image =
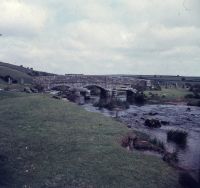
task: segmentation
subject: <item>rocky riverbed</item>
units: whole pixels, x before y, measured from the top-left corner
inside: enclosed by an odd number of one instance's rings
[[[192,172],[197,172],[200,167],[200,146],[199,148],[200,140],[200,107],[190,107],[183,105],[152,105],[136,106],[132,105],[128,110],[118,112],[118,120],[124,123],[131,129],[139,131],[148,134],[152,139],[155,138],[164,143],[166,150],[170,152],[176,152],[178,157],[178,166],[181,168],[186,169]],[[172,130],[178,130],[176,129],[186,131],[188,134],[185,146],[181,146],[167,140],[167,131]],[[98,112],[103,114],[107,116],[115,117],[117,112],[113,111],[109,111],[105,109],[100,110],[92,106],[92,104],[86,104],[82,106],[87,110],[93,112]],[[150,128],[147,126],[145,126],[145,121],[148,119],[152,119],[159,120],[161,124],[161,127],[155,128]]]

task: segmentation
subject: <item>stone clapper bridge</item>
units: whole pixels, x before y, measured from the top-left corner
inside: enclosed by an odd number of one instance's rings
[[[147,84],[147,80],[141,79],[137,79],[130,76],[115,76],[93,75],[81,75],[77,74],[79,75],[75,75],[53,76],[41,76],[34,78],[34,84],[38,84],[42,85],[45,89],[46,90],[52,90],[57,87],[59,86],[63,86],[67,87],[72,90],[76,91],[80,96],[85,96],[83,97],[90,95],[90,88],[93,87],[100,89],[100,98],[103,99],[108,99],[108,100],[113,97],[117,96],[118,92],[126,92],[126,99],[128,102],[132,100],[136,92],[137,92],[136,87],[139,86],[145,87]]]

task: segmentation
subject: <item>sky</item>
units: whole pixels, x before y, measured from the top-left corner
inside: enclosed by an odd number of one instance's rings
[[[0,61],[21,65],[39,70],[61,74],[77,73],[90,74],[153,74],[196,76],[200,76],[200,0],[92,0],[1,0],[0,3],[0,35]]]

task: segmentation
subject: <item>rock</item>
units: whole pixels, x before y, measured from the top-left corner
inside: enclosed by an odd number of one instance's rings
[[[31,89],[29,87],[25,87],[24,90],[24,92],[28,93],[32,93]]]
[[[166,152],[163,157],[163,161],[164,161],[170,164],[176,163],[178,161],[177,156],[177,154],[175,153]]]
[[[62,98],[60,96],[54,95],[52,98],[60,100]]]
[[[137,113],[134,113],[133,116],[137,116]]]
[[[193,121],[189,118],[186,118],[187,121]]]
[[[192,109],[188,107],[186,110],[188,112],[192,111],[190,110]]]
[[[129,128],[131,128],[131,125],[126,126]]]
[[[167,121],[161,121],[161,124],[164,125],[168,125],[171,124]]]
[[[159,120],[153,119],[149,120],[151,119],[146,119],[145,122],[145,126],[149,127],[150,128],[160,128],[161,126],[161,124]]]
[[[147,115],[154,116],[159,114],[156,112],[149,112],[149,114]]]
[[[35,88],[34,89],[33,87],[29,89],[34,93],[38,93],[39,91]]]

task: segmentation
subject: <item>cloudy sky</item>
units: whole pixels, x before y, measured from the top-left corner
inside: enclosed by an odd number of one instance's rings
[[[35,69],[63,74],[68,73],[103,74],[125,74],[168,74],[193,75],[200,76],[200,0],[93,0],[0,0],[0,32],[2,35],[0,38],[0,61],[31,67]]]

